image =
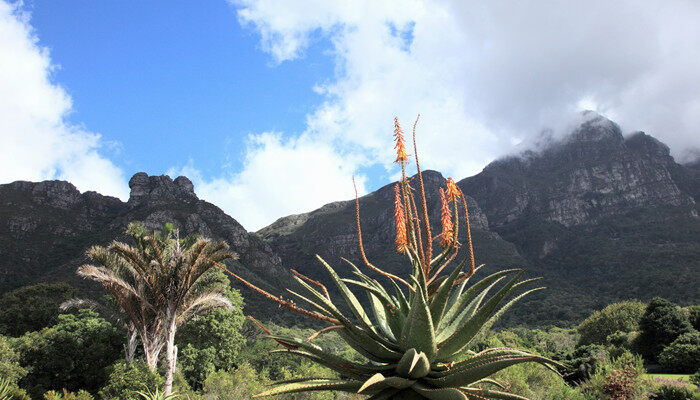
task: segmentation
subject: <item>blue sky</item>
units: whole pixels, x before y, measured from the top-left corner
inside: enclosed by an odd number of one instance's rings
[[[584,3],[529,2],[513,3],[440,0],[342,0],[68,1],[28,0],[22,3],[0,0],[0,169],[0,181],[61,179],[71,181],[80,191],[93,190],[127,200],[129,179],[135,172],[189,176],[199,197],[215,203],[250,230],[256,230],[283,216],[312,210],[329,202],[353,197],[352,176],[356,178],[360,194],[376,189],[398,176],[392,149],[393,118],[397,115],[407,132],[419,113],[418,138],[422,166],[459,179],[478,173],[489,161],[535,144],[543,127],[563,136],[569,132],[583,109],[593,109],[619,123],[625,132],[644,130],[668,144],[674,157],[682,161],[697,155],[700,147],[700,3],[677,0],[647,2],[591,0]]]
[[[59,67],[53,73],[53,80],[63,86],[73,100],[73,109],[67,120],[101,134],[105,141],[117,143],[120,154],[111,159],[128,174],[144,171],[154,174],[165,173],[171,166],[194,160],[204,175],[220,174],[222,167],[240,168],[245,149],[241,145],[248,134],[271,130],[294,134],[304,131],[305,117],[322,98],[311,89],[318,82],[333,77],[333,63],[323,52],[325,42],[321,40],[305,52],[304,62],[276,63],[261,50],[256,32],[237,23],[235,8],[225,2],[209,1],[180,2],[177,8],[167,1],[78,1],[69,3],[43,0],[32,0],[23,8],[32,14],[31,20],[40,44],[50,50],[53,63]]]

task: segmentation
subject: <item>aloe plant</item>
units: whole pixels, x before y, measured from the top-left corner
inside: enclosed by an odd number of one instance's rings
[[[293,301],[271,295],[230,272],[243,283],[287,308],[324,322],[329,325],[310,338],[280,336],[266,330],[270,337],[283,346],[278,352],[307,358],[336,372],[339,379],[312,377],[278,382],[256,397],[308,391],[331,390],[367,394],[371,400],[390,399],[464,400],[469,399],[525,399],[520,396],[500,391],[498,382],[490,378],[493,374],[512,365],[529,362],[539,363],[553,370],[565,367],[552,360],[522,350],[510,348],[492,348],[476,353],[470,349],[504,312],[525,295],[542,288],[529,288],[537,279],[521,280],[524,270],[509,269],[494,273],[468,286],[476,270],[465,196],[450,177],[444,189],[440,189],[442,232],[434,238],[428,218],[425,191],[415,144],[415,124],[413,131],[414,155],[418,172],[418,203],[405,172],[407,157],[401,126],[395,118],[395,137],[398,162],[402,169],[402,180],[395,185],[396,250],[408,257],[412,270],[407,279],[391,274],[372,264],[365,255],[359,216],[359,202],[356,195],[357,227],[360,254],[365,267],[383,276],[388,288],[347,260],[354,274],[353,278],[341,278],[330,265],[317,255],[319,262],[326,270],[352,314],[345,313],[335,304],[322,284],[292,270],[295,279],[303,288],[305,293],[290,292],[309,307],[304,309]],[[364,363],[354,362],[327,351],[313,343],[314,337],[331,330],[341,336],[349,346],[366,358]],[[458,263],[454,261],[462,245],[458,241],[461,209],[466,217],[466,256]],[[369,306],[367,311],[357,297],[360,292],[367,297]],[[439,239],[439,250],[433,255],[433,239]]]
[[[11,390],[10,381],[2,378],[0,378],[0,400],[7,400],[11,399]]]

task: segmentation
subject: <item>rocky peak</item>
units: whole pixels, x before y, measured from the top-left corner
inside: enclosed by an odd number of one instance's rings
[[[150,205],[161,203],[180,200],[190,202],[198,200],[192,182],[187,178],[183,176],[178,177],[173,181],[168,175],[154,176],[150,176],[142,171],[132,176],[129,182],[129,186],[131,190],[130,196],[128,204],[134,207],[148,201]]]
[[[579,127],[575,129],[567,139],[573,141],[581,143],[588,142],[610,141],[618,143],[622,143],[624,140],[621,129],[617,124],[603,116],[595,112],[589,110],[581,113],[583,120]]]
[[[640,132],[634,132],[625,139],[625,145],[630,149],[651,156],[668,159],[671,161],[670,151],[669,147],[655,138],[643,132],[639,131]]]

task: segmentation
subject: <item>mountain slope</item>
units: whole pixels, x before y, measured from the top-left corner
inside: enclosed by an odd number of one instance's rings
[[[208,237],[224,239],[239,255],[241,260],[231,263],[230,268],[270,291],[277,292],[282,282],[289,281],[289,274],[280,265],[280,260],[262,240],[250,234],[237,222],[214,205],[198,199],[194,192],[192,183],[185,176],[173,180],[167,176],[149,176],[140,172],[130,179],[131,194],[127,203],[92,192],[81,193],[70,183],[61,181],[17,182],[0,186],[0,254],[0,292],[36,282],[59,280],[70,282],[89,295],[102,294],[93,283],[78,278],[75,273],[76,267],[88,260],[84,257],[85,249],[94,244],[106,245],[114,239],[125,239],[123,232],[130,221],[142,221],[151,229],[170,221],[185,234],[196,232]],[[252,312],[258,315],[269,307],[259,307],[256,302],[265,300],[251,295],[246,297]]]
[[[568,137],[549,146],[539,153],[530,153],[495,161],[478,174],[457,184],[475,198],[489,219],[491,228],[517,247],[520,253],[530,261],[533,272],[543,276],[550,289],[543,299],[545,306],[533,302],[531,320],[539,322],[580,316],[611,301],[631,297],[647,300],[657,294],[682,303],[699,301],[697,285],[700,277],[700,228],[696,198],[698,190],[697,172],[674,162],[666,146],[652,137],[640,132],[624,138],[616,124],[597,115],[589,115],[587,120]],[[558,310],[558,315],[552,315],[551,310]]]

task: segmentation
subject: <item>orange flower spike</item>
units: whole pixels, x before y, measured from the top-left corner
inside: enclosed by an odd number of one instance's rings
[[[399,124],[397,116],[395,118],[395,123],[394,138],[396,143],[395,148],[397,152],[397,158],[395,162],[406,162],[408,159],[408,155],[406,152],[405,144],[405,140],[403,134],[403,132]]]
[[[448,177],[446,183],[446,193],[447,199],[451,202],[456,200],[456,199],[460,197],[460,193],[459,190],[454,181],[451,177]]]
[[[440,188],[441,212],[442,233],[440,236],[440,242],[442,246],[446,247],[452,243],[453,239],[453,230],[452,213],[447,200],[444,189]]]
[[[398,183],[395,186],[395,211],[396,233],[396,240],[395,240],[397,252],[401,253],[405,252],[405,249],[408,244],[407,237],[405,215],[404,207],[402,203],[401,198],[400,189]]]

